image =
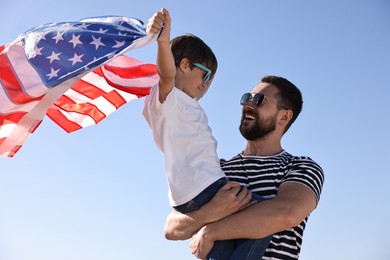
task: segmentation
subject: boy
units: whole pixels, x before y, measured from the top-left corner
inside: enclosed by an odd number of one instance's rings
[[[162,9],[149,20],[148,33],[160,33],[158,40],[157,68],[160,78],[158,85],[152,89],[150,95],[146,97],[143,114],[152,129],[154,139],[157,146],[165,155],[166,172],[169,188],[169,200],[172,207],[179,212],[186,213],[196,210],[211,199],[220,188],[229,182],[221,169],[219,160],[216,151],[217,143],[212,135],[205,112],[201,107],[198,101],[207,91],[217,70],[217,60],[211,49],[200,39],[193,35],[187,35],[176,37],[170,43],[170,33],[171,21],[167,9]],[[256,250],[261,256],[269,242],[269,238],[260,248],[256,242]],[[220,259],[218,250],[212,250],[207,259]],[[223,253],[234,252],[234,247],[232,243],[229,250],[223,247]],[[252,259],[260,259],[258,255]],[[233,188],[236,184],[229,183]]]

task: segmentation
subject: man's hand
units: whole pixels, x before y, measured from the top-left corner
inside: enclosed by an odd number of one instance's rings
[[[210,252],[212,249],[214,245],[214,241],[208,240],[205,235],[205,227],[201,228],[196,234],[194,234],[191,240],[190,245],[191,251],[194,256],[196,256],[198,260],[206,260],[207,256]]]
[[[241,210],[246,207],[253,204],[250,203],[252,196],[251,192],[245,187],[241,188],[240,184],[233,182],[229,182],[220,189],[211,200],[210,202],[206,204],[202,207],[202,211],[206,212],[211,217],[208,222],[212,222],[217,221],[236,212]]]
[[[251,199],[252,195],[250,191],[245,187],[241,189],[239,183],[229,182],[220,189],[211,200],[196,211],[184,214],[174,211],[170,213],[167,219],[164,232],[165,232],[165,237],[170,240],[183,240],[191,238],[195,232],[196,232],[206,224],[220,220],[252,204]]]
[[[156,34],[160,33],[158,40],[158,42],[169,42],[170,40],[171,20],[169,13],[165,8],[162,8],[161,11],[155,13],[149,20],[147,26],[147,34],[151,33]]]

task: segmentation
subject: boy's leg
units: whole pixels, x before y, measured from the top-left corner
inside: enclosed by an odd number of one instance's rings
[[[222,241],[216,241],[212,249],[208,255],[206,259],[209,260],[229,260],[233,253],[236,248],[235,240],[226,240]]]
[[[265,251],[268,246],[271,239],[272,239],[272,235],[262,239],[243,239],[237,240],[237,245],[233,253],[230,258],[227,259],[231,260],[257,260],[262,259],[263,254],[264,256]]]
[[[178,206],[174,206],[173,208],[177,211],[183,213],[187,213],[198,210],[199,208],[211,200],[212,197],[218,192],[221,187],[225,185],[228,181],[226,177],[225,177],[216,181],[209,186],[194,198],[186,203]]]

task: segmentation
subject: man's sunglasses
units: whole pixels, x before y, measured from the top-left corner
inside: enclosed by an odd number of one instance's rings
[[[197,63],[193,63],[193,65],[201,69],[206,72],[206,74],[203,79],[203,83],[206,84],[210,79],[211,74],[211,70],[210,69],[206,67],[201,64]]]
[[[265,99],[265,95],[261,93],[246,93],[242,95],[240,102],[241,105],[247,105],[250,100],[252,100],[253,105],[257,106],[261,105],[264,101]]]

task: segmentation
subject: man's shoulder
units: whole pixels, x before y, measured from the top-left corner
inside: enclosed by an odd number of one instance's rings
[[[298,155],[300,156],[290,154],[291,162],[292,165],[306,167],[304,166],[309,166],[317,168],[320,172],[324,172],[323,171],[321,167],[317,161],[313,160],[310,156]]]
[[[289,165],[287,173],[284,178],[284,182],[288,181],[292,181],[301,183],[307,186],[314,191],[318,202],[321,193],[322,187],[324,183],[325,175],[323,170],[319,164],[309,156],[291,156],[291,161]]]
[[[236,155],[230,159],[229,160],[222,158],[221,157],[220,161],[221,166],[228,164],[235,163],[242,158],[241,154],[238,154]]]

